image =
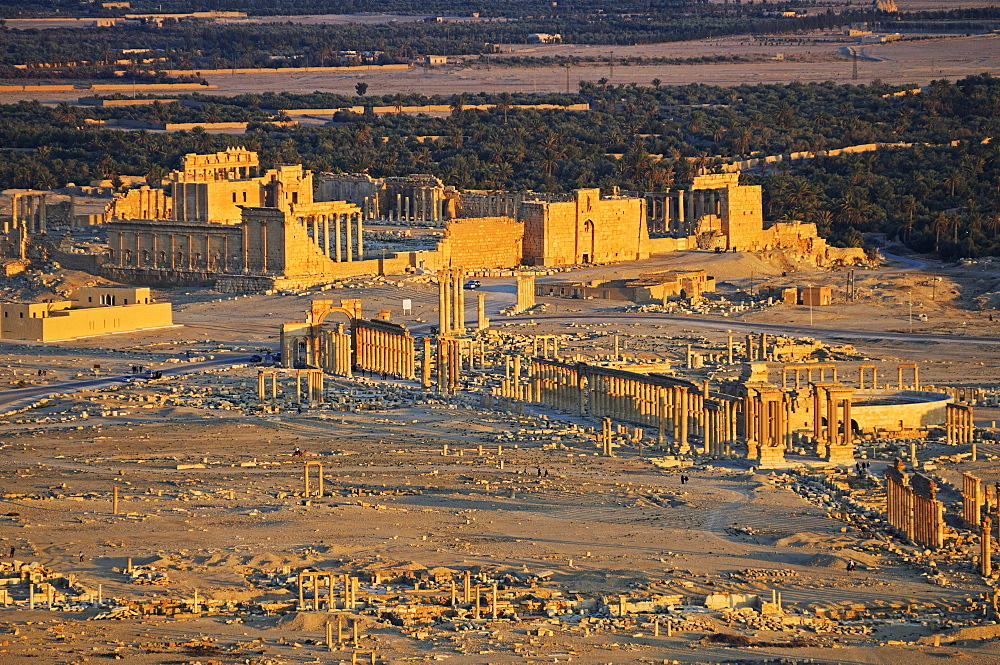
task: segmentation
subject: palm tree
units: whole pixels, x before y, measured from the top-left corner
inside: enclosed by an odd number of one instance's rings
[[[996,240],[997,233],[1000,229],[1000,213],[994,213],[989,215],[985,223],[985,228],[992,234],[992,239]]]
[[[935,218],[932,224],[932,228],[935,232],[935,251],[940,251],[940,236],[942,231],[947,231],[950,225],[950,221],[947,214],[941,211]]]
[[[963,183],[963,179],[960,173],[956,171],[950,176],[943,181],[943,185],[950,187],[950,194],[953,198],[955,195],[956,187]]]
[[[464,94],[453,95],[450,105],[452,116],[456,120],[460,118],[463,112],[465,100]]]
[[[908,219],[907,223],[904,228],[906,231],[906,241],[909,241],[913,226],[913,216],[918,206],[916,199],[911,195],[907,195],[903,200],[901,207],[902,211],[907,215]]]

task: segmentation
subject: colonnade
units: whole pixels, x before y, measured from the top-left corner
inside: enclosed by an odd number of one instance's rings
[[[11,219],[10,224],[4,223],[4,233],[8,233],[13,228],[23,227],[30,233],[39,233],[47,230],[47,207],[46,194],[42,192],[19,192],[11,195]]]
[[[786,365],[781,368],[781,387],[784,389],[789,387],[789,383],[788,378],[790,374],[794,376],[794,388],[799,389],[802,385],[806,385],[817,382],[822,383],[828,382],[827,371],[831,374],[829,381],[836,383],[838,380],[837,367],[832,364],[819,364],[811,363],[807,364]]]
[[[983,502],[982,484],[981,479],[969,473],[962,473],[963,485],[962,495],[963,501],[963,519],[968,526],[972,528],[976,528],[980,525]]]
[[[875,390],[878,386],[877,371],[877,366],[870,364],[862,364],[859,366],[858,389],[861,390],[866,390],[866,375],[870,372],[871,379],[869,389]]]
[[[530,367],[531,390],[527,391],[538,402],[554,408],[594,418],[611,418],[657,428],[660,444],[670,436],[682,452],[689,450],[689,440],[696,437],[703,441],[717,439],[716,447],[735,441],[735,406],[730,400],[723,400],[728,406],[722,407],[713,402],[713,408],[725,413],[712,422],[712,436],[708,435],[707,397],[705,391],[692,384],[675,379],[585,365],[573,365],[543,358],[534,358]],[[515,381],[513,392],[515,397],[522,392]],[[706,441],[702,452],[710,452]]]
[[[558,359],[559,343],[559,336],[555,335],[537,335],[532,338],[532,356],[539,356],[547,359],[549,358]]]
[[[263,402],[269,399],[273,402],[277,397],[277,370],[260,370],[258,373],[258,397],[259,401]],[[270,391],[270,398],[268,394]]]
[[[722,217],[726,192],[726,188],[714,188],[710,189],[670,190],[663,192],[648,192],[644,194],[651,233],[667,233],[677,235],[691,235],[699,219],[707,214]]]
[[[465,310],[464,287],[465,272],[464,268],[446,268],[438,271],[439,301],[439,325],[438,330],[440,335],[465,334]]]
[[[940,549],[944,543],[944,504],[936,498],[937,485],[933,480],[919,473],[911,476],[910,483],[913,499],[913,539],[918,543],[932,549]]]
[[[899,530],[910,540],[925,547],[937,549],[943,545],[944,537],[944,504],[936,498],[937,485],[934,481],[921,474],[905,474],[903,461],[897,458],[886,470],[886,512],[889,523]]]
[[[747,387],[743,400],[744,417],[743,422],[744,436],[747,442],[748,458],[758,460],[759,467],[770,468],[784,464],[784,452],[791,444],[790,414],[791,404],[784,390],[770,386],[761,387]]]
[[[853,441],[854,437],[851,413],[851,405],[854,389],[840,384],[813,384],[813,437],[817,447],[817,455],[837,464],[846,465],[854,464]]]
[[[363,235],[364,217],[360,210],[356,212],[340,213],[318,213],[296,216],[296,220],[305,227],[309,236],[326,257],[337,262],[349,262],[364,260],[364,244]],[[331,225],[334,231],[331,235]]]
[[[354,364],[353,355],[353,334],[345,331],[344,324],[338,324],[337,330],[322,330],[319,339],[319,350],[316,362],[311,364],[318,364],[325,370],[339,376],[352,377]]]
[[[515,314],[525,312],[536,305],[535,278],[534,274],[528,273],[516,273],[516,299],[514,311]]]
[[[949,403],[945,409],[945,421],[946,443],[950,445],[958,445],[971,443],[974,428],[973,417],[973,411],[972,406]]]
[[[325,609],[332,610],[336,608],[337,600],[334,591],[335,577],[339,576],[329,571],[313,571],[305,570],[299,572],[297,577],[298,589],[298,610],[310,609],[306,603],[306,591],[307,587],[312,587],[312,609],[318,612],[322,607],[322,588],[326,587],[326,594]],[[346,574],[339,575],[342,581],[342,608],[352,610],[356,608],[359,584],[359,579]]]
[[[501,397],[523,401],[541,401],[538,396],[538,392],[534,383],[522,381],[522,370],[521,357],[517,355],[506,355],[505,360],[505,375],[500,387],[499,393]]]
[[[306,394],[309,403],[322,403],[324,399],[324,374],[322,369],[314,368],[286,370],[295,374],[295,381],[296,403],[302,403],[303,392],[302,387],[302,379],[305,378]],[[278,386],[277,378],[279,370],[269,369],[263,369],[258,371],[258,397],[261,402],[269,401],[273,404],[277,400]]]
[[[386,198],[390,197],[388,209],[384,211],[384,219],[398,221],[441,221],[443,217],[441,204],[442,200],[441,194],[433,186],[423,187],[409,186],[406,192],[397,191],[388,193]]]
[[[355,364],[358,368],[375,372],[382,372],[405,379],[413,379],[416,375],[415,349],[414,340],[405,327],[377,320],[375,321],[355,321],[353,329],[355,356]]]
[[[437,341],[437,380],[439,392],[446,394],[457,394],[460,382],[461,356],[461,349],[459,341],[448,337],[439,337]]]
[[[738,403],[732,399],[719,397],[705,400],[706,420],[703,452],[714,457],[721,457],[730,455],[737,438],[737,419]]]
[[[306,369],[296,369],[296,402],[302,403],[302,379],[306,378],[306,394],[310,403],[322,403],[324,400],[324,373],[322,369],[310,368]]]

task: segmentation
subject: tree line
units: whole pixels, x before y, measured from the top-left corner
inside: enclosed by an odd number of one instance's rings
[[[715,171],[723,160],[874,142],[915,144],[866,154],[782,164],[767,173],[745,173],[744,180],[765,185],[765,219],[800,219],[817,224],[823,234],[842,244],[859,244],[864,233],[878,232],[897,237],[917,249],[949,255],[997,254],[1000,213],[1000,151],[990,139],[1000,135],[1000,81],[984,74],[956,82],[936,81],[918,94],[895,95],[899,89],[877,82],[860,86],[823,83],[718,87],[698,84],[679,86],[581,83],[580,95],[460,95],[446,99],[452,111],[445,117],[340,113],[329,126],[278,127],[281,109],[338,107],[363,103],[402,106],[445,102],[445,98],[414,95],[349,96],[260,94],[235,97],[190,96],[181,104],[89,110],[65,105],[53,108],[30,102],[0,106],[0,144],[8,148],[0,162],[0,187],[53,187],[128,174],[156,183],[189,152],[205,153],[240,145],[260,153],[264,166],[298,162],[315,171],[362,172],[378,177],[430,172],[451,185],[469,189],[505,189],[559,192],[581,187],[619,188],[640,193],[679,187],[697,173]],[[157,118],[190,122],[237,119],[252,123],[244,136],[212,135],[199,130],[171,133],[112,130],[88,123],[88,119]],[[591,112],[516,109],[518,103],[565,103],[589,100]],[[495,104],[491,110],[470,109],[472,104]]]

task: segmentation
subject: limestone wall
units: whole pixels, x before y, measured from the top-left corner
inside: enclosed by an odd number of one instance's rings
[[[692,249],[696,247],[696,239],[693,235],[679,238],[668,237],[658,238],[651,238],[647,241],[649,253],[652,256],[666,254],[678,251]]]
[[[944,425],[946,405],[954,401],[948,394],[922,391],[870,390],[855,392],[851,412],[852,418],[862,430],[877,429],[895,430],[902,429],[916,429]],[[870,405],[863,405],[864,400],[875,402]]]
[[[487,217],[455,220],[448,222],[444,237],[438,247],[442,262],[447,265],[472,269],[512,268],[521,264],[523,249],[524,225],[505,217]]]

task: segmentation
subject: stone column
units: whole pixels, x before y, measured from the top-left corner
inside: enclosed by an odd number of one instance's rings
[[[451,315],[449,310],[449,306],[451,301],[450,294],[450,290],[452,283],[449,271],[445,269],[438,272],[439,298],[439,335],[448,335],[451,331]]]
[[[477,316],[477,330],[486,330],[489,326],[489,320],[486,316],[485,299],[485,293],[478,293]]]
[[[421,384],[423,388],[429,388],[431,385],[431,357],[432,353],[430,337],[423,337],[423,359],[421,369]]]
[[[687,453],[689,449],[688,441],[689,415],[688,401],[689,395],[687,389],[681,388],[679,392],[680,404],[680,437],[679,441],[681,453]]]
[[[363,218],[361,214],[356,214],[357,222],[357,260],[363,260],[364,258],[363,222]]]
[[[346,262],[353,262],[353,232],[351,220],[351,215],[345,215],[346,229]]]
[[[453,286],[453,294],[455,302],[454,313],[454,331],[460,335],[465,333],[465,305],[464,284],[463,284],[465,273],[463,269],[456,269],[453,274],[454,281]]]
[[[980,557],[980,572],[982,576],[987,578],[991,576],[992,572],[992,520],[989,515],[985,515],[982,519],[980,529],[981,546]]]
[[[336,262],[342,262],[343,258],[342,251],[342,231],[341,227],[343,214],[337,213],[335,216],[335,235],[336,257]]]

